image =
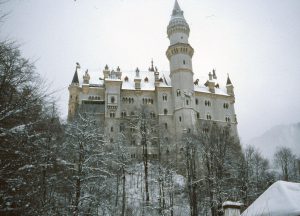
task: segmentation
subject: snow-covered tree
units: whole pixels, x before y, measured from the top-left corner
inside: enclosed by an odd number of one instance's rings
[[[61,160],[66,161],[66,164],[70,164],[68,177],[68,181],[71,185],[72,194],[70,206],[73,216],[78,215],[87,214],[96,215],[101,214],[98,212],[112,212],[113,208],[112,202],[113,198],[113,194],[110,189],[112,188],[112,180],[120,166],[121,160],[116,158],[116,155],[120,156],[121,152],[117,155],[113,149],[120,150],[122,149],[119,147],[114,147],[112,143],[107,142],[103,132],[101,124],[92,117],[86,114],[78,114],[77,118],[66,126],[66,138],[62,150],[63,152]]]

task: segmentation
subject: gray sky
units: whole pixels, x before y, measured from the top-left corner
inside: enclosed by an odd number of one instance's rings
[[[195,50],[193,60],[194,78],[200,78],[201,84],[206,81],[208,72],[215,68],[220,81],[224,84],[228,72],[235,87],[236,99],[236,111],[239,123],[239,132],[244,144],[249,139],[260,135],[266,130],[275,125],[292,123],[300,121],[300,0],[253,0],[249,1],[233,0],[179,0],[179,4],[185,13],[185,17],[191,28],[190,43]],[[36,61],[37,71],[51,84],[52,89],[63,89],[56,94],[59,99],[60,112],[66,117],[68,94],[67,88],[72,78],[75,67],[75,62],[79,61],[83,69],[98,70],[101,74],[105,64],[115,68],[119,65],[122,70],[134,70],[137,66],[144,71],[149,67],[152,57],[159,70],[169,71],[169,65],[165,53],[169,43],[166,33],[167,26],[175,0],[20,0],[11,0],[1,6],[3,10],[10,13],[0,29],[0,37],[13,39],[19,42],[24,55]]]

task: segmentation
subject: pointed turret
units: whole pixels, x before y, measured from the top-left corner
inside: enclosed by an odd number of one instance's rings
[[[76,66],[75,72],[71,83],[72,84],[79,85],[79,83],[78,72],[77,72],[79,68],[80,70],[80,65],[77,61]]]
[[[175,0],[174,7],[172,13],[172,18],[179,17],[185,18],[183,16],[183,12],[180,7],[177,0]]]
[[[229,76],[228,74],[227,81],[226,85],[232,85],[232,83],[229,77]]]
[[[229,73],[228,75],[226,84],[227,94],[233,96],[234,96],[234,86],[233,86],[229,76]]]

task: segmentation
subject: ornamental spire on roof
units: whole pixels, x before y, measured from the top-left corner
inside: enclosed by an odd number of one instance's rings
[[[232,85],[232,83],[229,77],[229,74],[227,74],[227,80],[226,85]]]
[[[72,80],[72,84],[79,84],[78,72],[77,72],[79,68],[80,70],[80,65],[77,61],[76,63],[76,67],[74,75]]]
[[[175,0],[174,8],[173,9],[172,14],[172,18],[177,17],[183,17],[183,12],[180,7],[177,0]]]

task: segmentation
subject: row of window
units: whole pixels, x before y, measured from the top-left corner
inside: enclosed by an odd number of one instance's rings
[[[123,97],[122,100],[123,103],[134,103],[134,98],[128,97]]]
[[[153,99],[149,98],[143,98],[142,100],[143,104],[153,104]]]
[[[212,118],[211,114],[208,113],[206,116],[207,121],[208,120],[212,120]],[[122,113],[121,111],[121,117],[124,118],[128,115],[127,114],[124,110]],[[115,112],[110,112],[110,118],[115,118]],[[155,116],[156,116],[154,112],[151,112],[150,115],[151,118],[155,118]],[[225,117],[225,121],[227,122],[231,122],[231,121],[230,117]],[[196,114],[197,119],[200,119],[200,114],[198,111]],[[164,109],[164,115],[167,115],[168,114],[168,110],[166,109]],[[179,117],[179,122],[183,121],[182,120],[182,118],[180,115]],[[135,114],[132,110],[131,115],[132,116],[136,115]],[[165,123],[165,129],[167,129],[167,123]]]
[[[90,96],[89,95],[88,100],[100,100],[100,96]]]

